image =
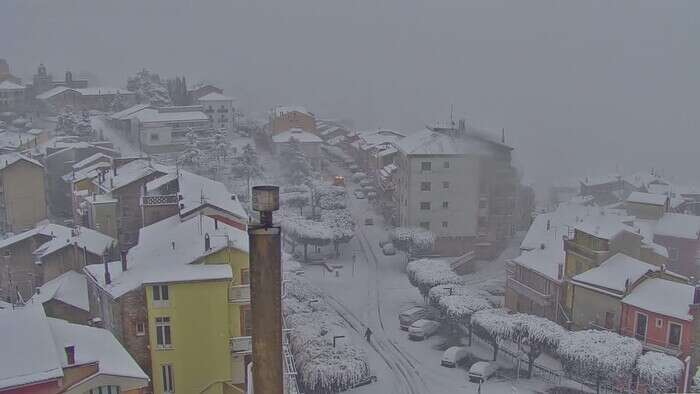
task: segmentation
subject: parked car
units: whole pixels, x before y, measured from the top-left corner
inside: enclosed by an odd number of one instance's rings
[[[354,190],[354,194],[357,199],[363,199],[365,198],[365,194],[364,192],[360,190],[356,190],[355,192]]]
[[[396,250],[393,244],[391,243],[387,243],[382,246],[382,251],[384,255],[394,255],[396,254]]]
[[[412,324],[408,329],[409,335],[409,339],[416,340],[423,340],[431,336],[436,333],[440,325],[438,322],[431,320],[423,319],[419,319]]]
[[[458,346],[454,346],[447,349],[443,354],[441,361],[441,365],[447,367],[453,368],[465,361],[469,354],[466,347]]]
[[[426,306],[414,306],[403,311],[399,313],[398,317],[401,330],[407,331],[412,324],[421,319],[431,319],[436,317],[436,315],[433,308]]]
[[[367,218],[365,218],[364,223],[366,225],[373,225],[373,218],[369,217]]]
[[[470,382],[475,383],[484,383],[492,375],[496,372],[498,368],[496,364],[491,362],[480,361],[473,364],[470,369],[468,373],[468,377]]]

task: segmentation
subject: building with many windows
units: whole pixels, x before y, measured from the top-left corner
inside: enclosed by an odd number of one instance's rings
[[[395,142],[399,152],[396,160],[399,170],[396,190],[398,209],[398,225],[403,226],[420,226],[435,233],[437,251],[446,255],[459,255],[471,250],[484,257],[494,256],[514,231],[514,213],[519,180],[511,163],[511,147],[483,132],[468,128],[462,121],[459,128],[432,127],[412,134]]]
[[[204,112],[209,118],[214,129],[215,130],[223,130],[229,132],[235,130],[235,110],[234,103],[235,99],[216,92],[212,92],[201,97],[197,101],[202,107]]]

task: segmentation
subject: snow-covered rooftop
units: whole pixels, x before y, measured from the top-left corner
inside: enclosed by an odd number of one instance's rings
[[[666,202],[666,196],[658,194],[645,193],[641,192],[632,192],[625,201],[629,203],[646,204],[653,205],[664,206]]]
[[[151,161],[146,159],[136,159],[117,168],[117,173],[116,177],[112,171],[106,172],[104,182],[100,183],[96,180],[94,181],[102,190],[109,191],[115,190],[155,173],[159,173],[164,175],[171,171],[171,168]]]
[[[47,91],[37,95],[36,98],[40,100],[45,100],[50,98],[56,95],[65,92],[63,91],[71,90],[76,91],[73,89],[69,88],[65,86],[57,86]]]
[[[1,170],[21,160],[25,161],[43,168],[43,166],[40,162],[29,157],[18,153],[7,153],[0,156],[0,170]]]
[[[619,174],[613,173],[615,174],[611,174],[596,176],[587,176],[579,180],[580,183],[586,186],[593,186],[602,185],[615,182],[619,182],[622,178]]]
[[[693,303],[694,291],[694,287],[690,285],[660,278],[650,278],[637,285],[627,296],[622,299],[622,302],[648,311],[688,321],[692,321],[693,317],[689,312],[689,305]]]
[[[30,302],[38,303],[42,304],[54,299],[89,312],[89,302],[87,290],[87,284],[85,275],[74,271],[68,271],[63,274],[45,283],[39,288],[39,292],[31,298]]]
[[[87,96],[112,95],[120,94],[121,95],[133,95],[134,93],[125,89],[110,87],[89,87],[85,88],[74,89],[82,95]]]
[[[275,135],[272,138],[274,143],[288,143],[293,139],[301,143],[319,143],[323,142],[321,138],[314,134],[297,128],[294,128]]]
[[[508,146],[483,137],[478,135],[467,132],[458,136],[452,136],[442,132],[434,131],[427,128],[414,133],[396,142],[396,147],[405,154],[412,155],[451,155],[474,154],[487,155],[493,153],[495,148],[512,150]]]
[[[21,90],[25,88],[25,87],[7,80],[0,82],[0,90]]]
[[[150,104],[137,104],[123,110],[109,116],[114,119],[122,120],[130,118],[133,114],[142,110],[150,108]]]
[[[39,246],[33,253],[36,258],[42,258],[67,246],[76,245],[79,249],[85,247],[89,252],[98,255],[102,255],[106,249],[110,248],[115,241],[113,238],[86,227],[80,227],[73,229],[57,224],[49,223],[2,240],[0,242],[0,249],[38,235],[42,235],[48,237],[52,237],[52,239]]]
[[[552,280],[557,281],[561,280],[558,276],[559,265],[563,265],[565,261],[565,254],[562,241],[560,237],[557,242],[552,242],[543,249],[536,249],[525,251],[512,260],[516,263],[541,274]]]
[[[93,179],[98,176],[100,172],[106,172],[111,166],[110,162],[101,161],[88,166],[76,171],[72,171],[62,176],[62,179],[67,182],[75,182],[80,181],[86,179]]]
[[[301,106],[278,106],[273,109],[273,112],[276,117],[279,117],[292,112],[296,112],[313,117],[313,114],[306,109],[305,107]]]
[[[657,175],[653,174],[649,171],[641,171],[625,176],[623,179],[635,187],[638,188],[648,187],[651,183],[664,184],[668,184],[664,179]]]
[[[632,217],[625,218],[618,215],[600,215],[596,216],[590,216],[585,218],[575,226],[576,229],[583,232],[599,238],[609,240],[615,237],[623,231],[636,232],[635,229],[623,223],[623,220],[627,220],[631,221],[635,219]]]
[[[109,285],[104,283],[104,264],[87,265],[84,270],[90,274],[99,285],[116,298],[146,283],[153,283],[165,281],[177,281],[231,278],[231,271],[228,265],[224,264],[226,268],[218,267],[212,268],[206,265],[198,263],[201,258],[226,247],[229,239],[232,247],[247,252],[248,248],[248,237],[246,232],[221,222],[216,223],[212,217],[196,215],[181,221],[180,216],[175,215],[141,229],[138,244],[129,251],[127,257],[128,270],[122,273],[120,261],[109,263],[109,269],[112,281]],[[211,247],[207,252],[205,248],[205,234],[209,234]]]
[[[618,253],[603,262],[600,266],[584,272],[573,277],[574,282],[587,284],[621,293],[625,291],[625,284],[628,280],[631,286],[648,272],[659,271],[660,267],[649,264],[621,253]]]
[[[92,155],[72,165],[72,169],[79,170],[87,166],[99,161],[107,161],[111,162],[112,157],[100,152]]]
[[[664,236],[697,240],[700,236],[700,217],[692,215],[673,213],[665,213],[659,220],[654,230],[654,234]]]
[[[235,100],[234,98],[227,96],[217,92],[212,92],[199,98],[198,101],[231,101]]]

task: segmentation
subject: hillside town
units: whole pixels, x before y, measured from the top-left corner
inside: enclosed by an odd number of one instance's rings
[[[519,151],[504,127],[483,128],[458,115],[403,131],[377,126],[366,130],[298,103],[269,103],[264,114],[245,112],[235,92],[182,75],[166,76],[149,69],[134,70],[119,87],[94,85],[69,70],[53,70],[50,59],[31,70],[16,70],[9,59],[0,59],[0,373],[0,393],[170,393],[243,394],[283,392],[287,394],[374,393],[635,393],[700,392],[700,187],[653,168],[591,176],[584,171],[548,188],[542,199],[512,156]]]

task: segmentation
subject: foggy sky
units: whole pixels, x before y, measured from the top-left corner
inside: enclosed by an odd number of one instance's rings
[[[518,164],[538,186],[561,177],[657,167],[686,180],[700,181],[700,5],[700,1],[561,1],[373,0],[343,1],[320,0],[134,1],[55,1],[0,0],[0,57],[6,58],[16,74],[26,82],[41,61],[59,79],[68,67],[74,72],[91,71],[105,84],[124,88],[126,77],[144,66],[165,76],[186,75],[189,83],[204,80],[221,84],[227,94],[238,97],[245,111],[262,111],[276,104],[302,104],[321,116],[353,118],[360,127],[389,127],[407,131],[419,130],[425,123],[449,118],[451,105],[455,106],[455,117],[467,117],[472,124],[497,131],[505,127],[508,142],[515,147]]]

